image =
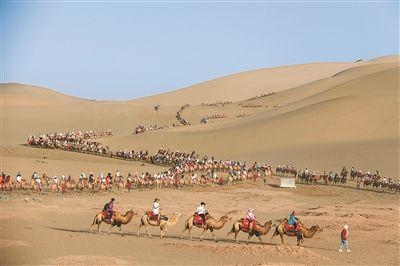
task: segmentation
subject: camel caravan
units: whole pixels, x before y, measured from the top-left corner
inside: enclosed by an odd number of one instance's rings
[[[17,189],[30,189],[36,191],[40,191],[51,183],[51,190],[64,193],[76,189],[81,191],[86,189],[92,192],[99,191],[108,191],[114,187],[121,189],[127,188],[129,191],[135,188],[139,189],[168,188],[179,188],[190,186],[213,184],[232,184],[249,180],[256,182],[262,178],[265,185],[267,177],[272,176],[272,168],[265,163],[261,165],[256,162],[248,169],[246,163],[231,161],[223,161],[205,156],[201,159],[195,151],[190,153],[178,151],[174,152],[166,149],[160,148],[156,154],[152,155],[147,151],[137,151],[125,149],[113,152],[108,147],[93,139],[95,137],[103,137],[112,136],[111,130],[106,131],[102,130],[98,132],[94,131],[65,133],[58,133],[28,137],[28,145],[34,147],[65,150],[73,152],[81,152],[96,155],[111,157],[116,159],[129,160],[169,167],[169,170],[159,173],[128,174],[126,178],[121,176],[113,180],[118,180],[117,184],[112,182],[112,175],[108,178],[101,174],[98,179],[92,178],[92,182],[84,180],[76,180],[69,176],[68,178],[61,176],[60,183],[55,184],[50,178],[33,178],[28,182],[17,180],[22,178],[17,175],[15,184],[6,174],[1,176],[0,189],[3,191]],[[340,174],[326,171],[320,174],[307,168],[298,170],[292,165],[278,165],[275,170],[277,175],[296,177],[302,183],[343,185],[347,183],[349,173],[352,181],[356,181],[356,188],[372,189],[389,192],[400,192],[400,182],[391,178],[381,177],[378,171],[372,174],[368,171],[364,173],[360,170],[356,170],[352,167],[350,173],[344,166]]]
[[[244,218],[234,220],[224,240],[227,241],[230,235],[234,234],[235,243],[239,243],[238,236],[239,232],[243,232],[248,235],[246,245],[252,237],[256,236],[261,244],[265,244],[261,237],[266,236],[273,228],[272,241],[275,236],[279,235],[281,239],[281,243],[284,244],[283,236],[293,237],[297,237],[297,245],[299,246],[304,242],[304,238],[311,238],[318,232],[322,231],[318,224],[308,228],[304,225],[297,215],[297,213],[293,211],[289,219],[285,218],[277,221],[277,225],[270,220],[263,223],[257,220],[254,213],[254,209],[250,208]],[[90,230],[92,232],[97,228],[97,233],[101,233],[100,226],[103,222],[109,225],[108,235],[114,226],[118,226],[121,236],[124,236],[121,226],[129,223],[134,217],[139,219],[139,225],[136,233],[139,238],[141,229],[144,226],[147,237],[152,238],[149,228],[154,227],[159,228],[160,232],[159,236],[162,240],[167,233],[169,227],[176,226],[182,217],[182,213],[176,212],[168,216],[163,214],[160,207],[160,201],[157,197],[153,203],[152,209],[144,211],[141,217],[138,213],[131,209],[124,214],[114,210],[114,197],[110,202],[106,203],[102,211],[95,215]],[[237,214],[240,210],[233,210],[226,213],[217,218],[210,215],[206,208],[206,203],[202,202],[197,208],[193,215],[187,218],[184,223],[184,227],[179,238],[183,239],[186,232],[189,240],[193,240],[192,231],[195,227],[201,230],[199,240],[203,241],[205,233],[209,231],[215,242],[219,242],[214,232],[217,230],[223,230],[233,218],[233,214]],[[293,217],[294,223],[290,222]]]
[[[36,147],[51,149],[61,149],[71,151],[87,153],[99,155],[107,155],[109,152],[109,147],[102,144],[93,138],[97,138],[113,136],[111,130],[106,131],[102,131],[98,132],[94,131],[88,131],[84,133],[80,132],[45,134],[36,136],[32,135],[28,137],[27,143],[29,146]]]
[[[223,114],[214,114],[212,115],[206,116],[202,118],[200,122],[201,124],[205,124],[209,122],[209,120],[218,119],[222,119],[227,118],[227,116]]]
[[[250,114],[242,113],[238,114],[237,113],[236,117],[241,118],[252,116]]]
[[[373,173],[369,171],[364,172],[360,169],[356,170],[353,166],[349,172],[344,165],[340,173],[332,171],[324,171],[319,174],[315,171],[310,170],[307,168],[297,170],[294,165],[278,165],[276,168],[276,175],[289,176],[295,178],[297,177],[301,183],[310,184],[338,185],[345,186],[350,177],[350,180],[356,183],[355,189],[371,189],[379,191],[394,192],[400,192],[400,180],[397,181],[392,178],[382,177],[381,176],[378,170]]]
[[[270,93],[266,93],[254,96],[254,97],[247,99],[249,100],[253,100],[266,97],[271,96],[276,94],[276,92],[272,91],[268,92]]]
[[[254,104],[250,103],[246,104],[242,104],[240,103],[239,105],[244,108],[260,108],[264,106],[261,104]]]
[[[246,165],[239,162],[224,161],[212,161],[206,157],[201,160],[194,160],[189,156],[198,156],[193,152],[190,154],[178,152],[170,152],[160,149],[159,153],[151,159],[166,164],[176,164],[168,170],[162,172],[151,174],[147,172],[139,174],[138,172],[131,173],[130,171],[125,177],[117,170],[115,174],[109,172],[105,174],[101,171],[96,177],[91,171],[88,175],[82,172],[77,179],[71,176],[61,175],[59,178],[56,174],[51,177],[45,172],[41,176],[35,172],[31,176],[29,180],[24,179],[19,171],[13,181],[10,176],[3,173],[0,177],[0,187],[2,192],[26,191],[42,193],[47,192],[59,195],[75,192],[88,192],[93,193],[97,192],[118,191],[123,191],[157,189],[162,189],[166,188],[175,189],[179,189],[191,187],[215,185],[230,185],[248,180],[259,181],[262,176],[266,177],[272,175],[271,168],[265,164],[259,165],[255,165],[248,169]]]
[[[171,128],[179,127],[180,125],[174,123],[171,125],[172,124],[160,125],[162,126],[156,125],[139,125],[135,127],[132,134],[138,134],[143,133],[149,131],[154,131]]]
[[[186,126],[187,125],[191,125],[190,122],[183,118],[182,115],[183,111],[191,105],[188,104],[184,104],[186,105],[181,106],[179,110],[177,111],[176,116],[177,119],[181,124]]]
[[[230,101],[216,101],[218,102],[208,103],[201,103],[201,106],[208,107],[225,107],[223,106],[231,104],[234,102]]]

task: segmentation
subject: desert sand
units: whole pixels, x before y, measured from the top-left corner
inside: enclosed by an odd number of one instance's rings
[[[316,63],[263,69],[234,74],[171,92],[128,101],[98,101],[79,98],[36,86],[12,83],[1,84],[1,170],[11,175],[13,179],[19,170],[26,179],[35,171],[52,175],[72,174],[75,178],[82,172],[114,172],[118,170],[125,175],[130,171],[163,171],[164,167],[56,150],[35,149],[24,145],[29,135],[76,131],[111,129],[115,136],[100,140],[114,150],[121,149],[148,150],[154,154],[161,146],[174,150],[189,151],[196,150],[201,156],[210,155],[222,160],[258,161],[267,162],[273,167],[280,164],[295,164],[297,168],[340,171],[342,166],[371,171],[379,170],[383,176],[399,180],[399,94],[400,56],[386,56],[369,61],[334,63]],[[242,265],[297,264],[341,264],[396,265],[400,264],[399,203],[399,194],[357,190],[343,187],[300,185],[295,189],[285,190],[278,187],[279,177],[272,177],[266,185],[250,182],[228,186],[211,186],[178,190],[172,189],[124,192],[74,193],[62,196],[45,193],[6,193],[1,200],[1,265],[40,264],[164,264],[231,264]],[[154,197],[161,198],[165,214],[179,212],[183,216],[176,226],[169,228],[166,239],[136,237],[138,218],[122,228],[127,235],[121,238],[116,229],[111,235],[90,233],[89,229],[94,216],[112,196],[116,197],[118,208],[124,212],[131,208],[141,214],[150,207]],[[305,240],[303,247],[297,247],[294,239],[285,238],[287,243],[282,245],[278,236],[271,241],[272,232],[263,238],[267,245],[261,246],[254,237],[249,245],[235,244],[232,239],[225,241],[225,235],[234,221],[243,216],[248,207],[254,208],[259,221],[283,219],[293,210],[298,210],[305,226],[320,225],[322,229],[314,238]],[[195,241],[179,240],[180,231],[200,201],[206,201],[209,211],[217,217],[231,210],[238,210],[224,228],[217,232],[218,243],[213,242],[209,232],[203,242],[198,241],[200,230],[194,231]],[[179,124],[176,115],[177,110],[186,103],[191,104],[181,114],[191,125],[146,132],[135,135],[131,132],[138,124]],[[345,223],[350,225],[350,253],[338,253],[340,231]],[[226,118],[212,119],[206,124],[199,123],[203,117],[223,114]],[[232,102],[221,106],[204,106],[200,103],[225,102]],[[255,96],[270,92],[275,94],[254,99]],[[160,104],[160,111],[154,111],[154,104]],[[44,156],[48,156],[47,163],[39,163]],[[245,234],[240,232],[240,240],[246,240]],[[157,237],[158,229],[152,228],[152,233]],[[241,107],[250,104],[259,107]]]

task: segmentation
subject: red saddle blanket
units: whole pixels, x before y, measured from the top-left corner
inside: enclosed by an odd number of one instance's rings
[[[157,220],[158,218],[158,216],[157,215],[152,212],[154,211],[149,210],[151,211],[147,211],[149,212],[147,213],[151,221],[152,220]]]
[[[247,232],[249,231],[251,222],[250,221],[246,218],[242,218],[242,231]],[[253,224],[254,227],[255,221],[252,222]]]
[[[194,222],[193,220],[194,225],[199,226],[203,226],[205,221],[203,219],[200,215],[196,214],[194,214],[193,216],[194,218]]]
[[[286,231],[294,231],[295,230],[294,225],[291,225],[286,222],[285,224],[284,222],[284,227]]]
[[[102,210],[102,215],[103,215],[105,219],[111,219],[110,214],[106,211]]]

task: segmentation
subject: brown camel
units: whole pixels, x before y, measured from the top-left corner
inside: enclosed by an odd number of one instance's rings
[[[256,235],[259,240],[261,244],[265,244],[262,241],[261,236],[264,235],[268,234],[272,226],[276,226],[272,224],[272,221],[266,221],[264,225],[258,224],[254,224],[252,230],[248,231],[244,231],[242,228],[242,220],[238,220],[232,225],[232,229],[227,233],[226,238],[227,239],[229,235],[233,233],[235,234],[234,238],[238,244],[239,242],[237,236],[240,231],[242,231],[248,233],[248,238],[246,243],[247,245],[250,239],[253,235]]]
[[[213,236],[215,241],[217,242],[216,236],[215,235],[213,231],[221,229],[228,221],[229,219],[227,215],[224,215],[218,220],[209,216],[208,215],[208,219],[206,219],[205,227],[199,226],[194,224],[194,218],[192,215],[185,223],[185,227],[181,234],[180,238],[182,239],[183,238],[183,234],[187,229],[188,231],[188,235],[191,241],[192,239],[191,231],[194,226],[200,228],[204,229],[203,230],[200,237],[200,241],[204,240],[203,239],[204,234],[207,230],[211,230],[210,231]]]
[[[119,212],[115,212],[113,215],[113,221],[112,223],[110,219],[106,218],[104,213],[102,212],[99,213],[94,217],[93,222],[91,228],[91,232],[92,232],[95,225],[97,225],[97,232],[100,233],[100,224],[103,222],[110,225],[108,232],[109,235],[110,233],[112,228],[116,225],[119,229],[122,237],[124,235],[122,231],[121,226],[123,224],[128,224],[131,220],[133,216],[138,215],[132,210],[128,210],[125,215],[120,214]]]
[[[277,226],[276,227],[274,233],[271,239],[271,241],[273,237],[277,235],[280,235],[282,244],[284,244],[283,237],[283,235],[286,235],[292,237],[296,236],[297,238],[297,244],[299,247],[300,243],[301,243],[305,242],[303,238],[312,238],[319,230],[320,232],[320,227],[317,225],[312,226],[311,228],[307,228],[299,221],[297,228],[297,232],[291,231],[287,231],[285,228],[285,223],[287,223],[287,219],[285,219]]]
[[[142,226],[145,226],[146,230],[146,232],[151,239],[152,236],[149,231],[149,225],[152,226],[159,226],[160,228],[160,238],[162,239],[167,232],[167,227],[169,226],[173,226],[177,224],[182,214],[178,213],[174,213],[170,218],[166,217],[168,219],[161,219],[159,222],[155,220],[150,219],[148,212],[145,212],[143,216],[141,217],[139,226],[137,232],[137,236],[140,236],[140,230]]]

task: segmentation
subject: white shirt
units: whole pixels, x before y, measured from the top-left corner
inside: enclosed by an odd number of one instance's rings
[[[254,213],[250,212],[248,212],[246,216],[247,219],[251,221],[252,221],[256,218],[255,217]]]
[[[158,202],[154,202],[153,205],[153,210],[152,210],[154,214],[158,215],[159,213],[159,206],[160,206]]]
[[[21,175],[17,175],[16,180],[18,181],[16,182],[21,182],[22,178],[22,176]]]
[[[207,211],[206,211],[205,207],[201,205],[202,206],[197,207],[196,211],[198,215],[199,213],[199,215],[202,214],[206,214]]]

